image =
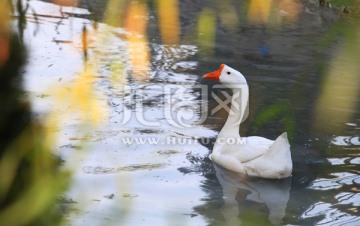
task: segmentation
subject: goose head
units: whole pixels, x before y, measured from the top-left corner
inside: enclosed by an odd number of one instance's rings
[[[238,71],[224,64],[221,64],[219,70],[204,75],[203,78],[214,80],[218,81],[228,88],[232,89],[233,93],[233,96],[231,109],[235,111],[231,111],[229,112],[237,117],[233,124],[238,125],[246,119],[248,115],[249,108],[248,104],[249,92],[249,88],[246,80],[244,76]]]
[[[209,79],[212,80],[216,80],[225,85],[232,87],[235,85],[237,85],[241,84],[245,85],[248,83],[247,82],[244,76],[238,71],[224,64],[221,64],[219,69],[218,70],[204,75],[203,78]]]

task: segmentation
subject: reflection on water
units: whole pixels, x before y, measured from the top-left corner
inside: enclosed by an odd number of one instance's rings
[[[358,165],[360,164],[358,151],[360,146],[359,137],[355,136],[336,136],[329,141],[333,145],[329,149],[329,153],[327,159],[329,166],[325,168],[325,171],[330,171],[330,173],[318,176],[307,188],[311,190],[326,192],[329,196],[325,198],[321,198],[321,201],[314,203],[302,214],[301,218],[305,219],[309,218],[320,217],[323,219],[317,222],[318,225],[357,225],[360,220],[359,214],[360,198],[359,193],[360,177],[358,169]]]
[[[355,185],[355,186],[360,184],[360,175],[344,172],[340,173],[331,173],[329,176],[332,178],[324,178],[316,179],[316,180],[312,182],[311,186],[309,187],[310,189],[319,190],[327,190],[338,189],[344,186],[345,185]]]
[[[343,212],[335,207],[334,206],[334,205],[330,203],[329,203],[320,202],[316,203],[310,208],[306,211],[304,213],[301,217],[305,219],[307,218],[318,217],[322,217],[323,219],[317,222],[317,225],[350,225],[348,226],[354,225],[358,225],[360,218],[360,217],[356,216],[358,213],[357,209],[358,205],[354,207],[349,208],[350,212],[352,210],[351,214],[344,212]]]
[[[360,145],[360,137],[358,136],[336,136],[338,137],[334,137],[331,141],[332,144],[340,146],[345,146]]]
[[[287,204],[290,196],[291,178],[280,180],[269,180],[258,178],[246,178],[238,174],[229,171],[214,164],[217,178],[222,186],[224,203],[223,207],[221,209],[223,215],[225,219],[226,225],[241,225],[241,220],[238,215],[242,216],[242,211],[248,209],[247,204],[244,200],[255,202],[259,205],[266,205],[268,212],[269,210],[268,219],[272,224],[281,224],[283,218],[285,217]],[[254,211],[258,210],[254,207]]]

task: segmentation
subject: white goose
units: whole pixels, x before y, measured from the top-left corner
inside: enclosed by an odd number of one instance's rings
[[[256,136],[241,138],[239,134],[240,124],[246,119],[248,112],[248,104],[249,90],[246,79],[241,73],[226,65],[222,64],[218,70],[210,73],[203,76],[203,78],[217,80],[232,90],[233,93],[230,112],[227,121],[221,130],[215,143],[211,157],[213,161],[228,170],[251,176],[273,179],[277,179],[289,177],[292,172],[292,162],[289,143],[286,132],[279,136],[275,141]]]

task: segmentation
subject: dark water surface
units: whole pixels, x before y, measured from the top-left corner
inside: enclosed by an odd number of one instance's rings
[[[245,22],[223,25],[218,14],[214,15],[217,22],[215,43],[203,43],[197,36],[197,19],[203,8],[208,7],[219,13],[227,13],[226,9],[220,12],[216,3],[209,1],[187,1],[180,1],[181,35],[182,46],[173,46],[179,52],[171,52],[171,47],[161,47],[155,12],[150,11],[148,30],[150,45],[154,54],[152,68],[156,75],[148,83],[182,85],[185,79],[176,80],[177,73],[189,75],[190,80],[198,79],[195,84],[213,85],[201,80],[200,75],[217,69],[222,62],[242,72],[247,79],[250,89],[250,113],[247,121],[242,124],[241,134],[245,136],[256,135],[274,139],[284,131],[288,132],[291,142],[294,170],[291,178],[279,181],[256,179],[246,179],[213,165],[206,156],[188,155],[189,165],[176,168],[185,176],[195,174],[200,176],[201,188],[207,195],[202,198],[203,204],[194,206],[189,216],[193,218],[203,217],[211,225],[360,225],[359,165],[360,161],[360,112],[359,89],[354,96],[340,90],[354,89],[360,85],[356,75],[352,81],[337,81],[330,87],[334,89],[333,103],[320,108],[322,94],[326,88],[332,70],[336,70],[334,62],[344,66],[343,71],[350,67],[352,59],[339,56],[344,39],[329,34],[336,32],[339,19],[338,10],[320,7],[310,1],[304,4],[302,12],[297,21],[274,26],[256,25]],[[202,125],[219,132],[228,114],[223,110],[214,115],[209,116]],[[95,6],[97,18],[102,18],[107,1],[84,1],[78,6],[90,9],[89,5]],[[147,102],[148,107],[162,105],[162,97],[156,95]],[[186,66],[182,67],[182,58],[176,54],[184,54],[189,56]],[[218,105],[215,99],[210,98],[208,104],[210,110]],[[207,46],[214,46],[213,54],[203,54]],[[143,133],[157,133],[149,128],[136,128]],[[160,52],[167,54],[166,58],[154,58]],[[346,103],[351,99],[353,104],[336,105],[338,101]],[[212,144],[204,143],[211,153]],[[241,9],[243,2],[234,4]],[[133,84],[134,80],[128,79],[128,84]],[[154,6],[150,4],[152,10]],[[343,80],[347,78],[345,74]]]

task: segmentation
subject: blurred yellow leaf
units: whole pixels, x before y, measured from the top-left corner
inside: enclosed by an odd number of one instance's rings
[[[59,193],[64,191],[69,177],[69,173],[59,169],[59,164],[52,151],[53,144],[46,142],[48,135],[40,124],[34,120],[7,148],[3,153],[0,163],[0,173],[2,176],[0,182],[0,201],[10,197],[9,201],[0,213],[0,220],[1,224],[9,226],[16,225],[27,225],[36,218],[42,215],[47,208],[52,208],[57,201]],[[20,212],[22,217],[16,217]],[[20,185],[25,187],[15,187]]]
[[[206,8],[200,13],[198,20],[198,39],[200,50],[201,48],[200,54],[206,56],[210,56],[214,54],[214,48],[216,33],[216,18],[215,13],[212,9]]]
[[[171,45],[180,43],[179,42],[179,37],[180,29],[179,25],[178,0],[157,0],[159,19],[160,30],[163,43],[166,44]]]
[[[38,178],[34,184],[29,185],[27,191],[22,194],[18,199],[7,208],[0,213],[0,220],[3,225],[11,226],[26,225],[30,222],[35,218],[42,214],[48,208],[53,208],[53,205],[57,202],[59,193],[64,191],[65,183],[66,179],[65,174],[52,175],[54,176],[47,175]],[[21,217],[17,217],[19,213],[21,213]],[[45,170],[42,172],[46,172]]]

